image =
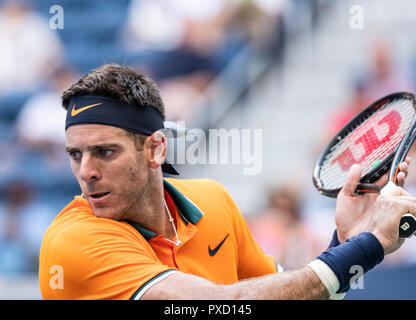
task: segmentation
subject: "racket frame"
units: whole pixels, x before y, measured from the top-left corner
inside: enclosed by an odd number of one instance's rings
[[[414,142],[416,138],[416,115],[410,126],[408,131],[398,146],[393,159],[389,173],[389,178],[388,180],[393,182],[397,185],[397,175],[399,171],[399,167],[400,163],[404,161]]]

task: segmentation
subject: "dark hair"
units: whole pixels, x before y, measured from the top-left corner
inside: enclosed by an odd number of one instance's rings
[[[63,92],[62,97],[62,105],[67,110],[71,98],[75,96],[90,95],[100,95],[115,99],[122,103],[131,104],[146,105],[155,108],[162,116],[165,121],[165,108],[159,90],[153,81],[149,78],[142,74],[137,73],[134,69],[116,64],[106,64],[89,72]]]

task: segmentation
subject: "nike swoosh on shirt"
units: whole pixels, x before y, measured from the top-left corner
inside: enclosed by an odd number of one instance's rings
[[[99,103],[90,105],[77,109],[75,109],[76,105],[74,105],[71,111],[71,116],[74,116],[82,112],[87,109],[91,108],[98,105],[100,105],[103,103]]]
[[[214,256],[218,251],[223,244],[226,240],[228,238],[229,234],[227,234],[225,238],[213,249],[211,249],[209,245],[208,250],[210,256]]]

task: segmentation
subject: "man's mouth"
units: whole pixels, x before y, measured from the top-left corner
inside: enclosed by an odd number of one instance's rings
[[[100,193],[92,193],[88,195],[90,197],[94,199],[99,199],[109,194],[111,192],[104,192]]]

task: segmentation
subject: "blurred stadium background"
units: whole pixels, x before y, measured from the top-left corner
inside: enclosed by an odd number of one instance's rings
[[[0,299],[41,299],[37,278],[38,254],[43,233],[54,217],[79,191],[64,150],[64,111],[60,106],[60,93],[81,75],[100,65],[113,62],[131,66],[153,77],[158,84],[166,104],[168,121],[185,121],[187,128],[213,129],[262,129],[262,168],[258,175],[243,175],[246,164],[178,165],[183,178],[208,177],[223,183],[240,207],[260,245],[288,270],[305,264],[327,247],[334,229],[333,214],[335,200],[322,197],[313,187],[311,173],[320,149],[337,130],[357,112],[371,101],[394,91],[416,91],[415,1],[370,0],[364,1],[296,0],[29,0],[4,1],[0,3],[0,236]],[[350,290],[346,299],[416,299],[416,244],[413,238],[363,279],[364,290]],[[413,162],[406,189],[416,192],[416,168]],[[57,24],[55,5],[63,9],[63,28],[54,29]],[[168,152],[176,153],[173,140]]]

